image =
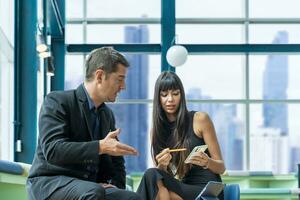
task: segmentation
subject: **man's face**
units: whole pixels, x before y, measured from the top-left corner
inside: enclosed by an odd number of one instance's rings
[[[104,96],[106,102],[114,102],[116,99],[118,93],[126,87],[125,80],[127,73],[127,69],[124,65],[120,64],[118,64],[117,67],[117,71],[109,74],[104,74],[104,78],[105,77],[102,82],[102,87],[104,92],[103,96]]]

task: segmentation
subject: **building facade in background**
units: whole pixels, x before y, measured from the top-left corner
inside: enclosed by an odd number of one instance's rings
[[[263,77],[263,99],[267,100],[274,99],[287,99],[288,79],[288,55],[268,55],[267,61]],[[269,128],[279,128],[282,135],[288,135],[288,121],[287,104],[280,104],[282,105],[266,103],[263,106],[263,111],[264,127]],[[288,44],[288,33],[285,31],[279,31],[274,39],[272,44]]]
[[[139,156],[125,156],[126,166],[127,173],[144,171],[148,168],[147,164],[148,160],[148,138],[148,104],[112,104],[110,105],[116,117],[116,123],[117,127],[121,128],[120,140],[125,143],[135,147],[139,152]],[[122,91],[119,96],[120,99],[148,99],[148,78],[149,64],[148,55],[143,54],[139,55],[133,54],[125,54],[131,66],[129,67],[126,82],[126,90]],[[125,27],[125,43],[147,43],[149,39],[149,33],[146,25],[142,25],[138,26],[129,26]]]

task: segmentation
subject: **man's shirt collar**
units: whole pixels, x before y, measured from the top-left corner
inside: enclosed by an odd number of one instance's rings
[[[89,108],[91,110],[95,110],[96,109],[95,105],[93,101],[89,95],[86,89],[84,84],[83,83],[83,88],[88,100]]]

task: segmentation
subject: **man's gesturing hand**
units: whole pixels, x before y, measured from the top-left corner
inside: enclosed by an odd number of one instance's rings
[[[100,154],[108,154],[114,156],[133,155],[138,155],[138,154],[137,150],[130,146],[122,143],[117,140],[117,136],[118,136],[120,132],[120,128],[116,130],[108,133],[108,134],[104,139],[100,140],[99,141],[99,148]]]

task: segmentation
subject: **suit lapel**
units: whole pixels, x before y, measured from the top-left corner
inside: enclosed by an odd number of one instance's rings
[[[86,95],[83,88],[83,84],[82,84],[77,88],[76,92],[78,99],[84,114],[86,124],[87,124],[89,134],[92,140],[93,136],[93,130],[91,122],[92,122],[92,118],[91,113],[89,109],[88,102]]]
[[[82,102],[82,106],[85,117],[86,124],[87,124],[90,137],[93,138],[93,130],[91,122],[92,122],[92,118],[91,113],[89,109],[88,104],[87,102],[83,103]]]

